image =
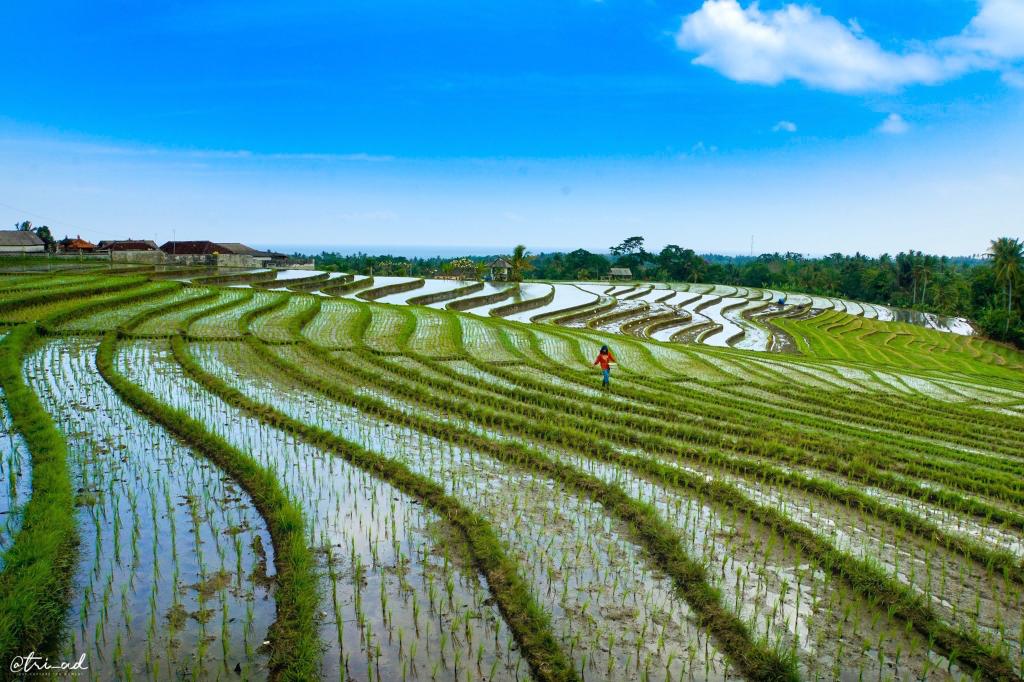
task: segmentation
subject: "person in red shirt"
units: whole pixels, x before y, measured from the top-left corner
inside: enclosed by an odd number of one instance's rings
[[[604,388],[608,388],[610,384],[610,363],[617,362],[607,345],[602,346],[598,355],[593,364],[600,365],[603,374],[602,385]]]

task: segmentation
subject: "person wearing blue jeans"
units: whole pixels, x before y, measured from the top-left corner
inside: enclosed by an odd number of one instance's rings
[[[602,346],[598,355],[593,364],[599,365],[602,371],[602,387],[606,389],[610,387],[610,363],[617,362],[607,345]]]

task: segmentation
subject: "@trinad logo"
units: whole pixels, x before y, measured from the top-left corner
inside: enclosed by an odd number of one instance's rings
[[[51,673],[76,673],[88,670],[86,663],[86,656],[84,652],[76,661],[66,661],[52,662],[46,657],[40,656],[33,651],[26,655],[13,657],[10,664],[10,672],[16,675],[43,675]]]

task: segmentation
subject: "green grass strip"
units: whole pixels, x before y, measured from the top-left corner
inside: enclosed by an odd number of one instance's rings
[[[340,296],[367,288],[373,285],[375,278],[371,275],[359,280],[351,279],[321,288],[321,292],[333,296]]]
[[[386,285],[361,291],[356,296],[364,300],[375,300],[388,295],[410,291],[424,287],[425,283],[425,279],[419,278],[409,281]]]
[[[55,652],[59,646],[68,605],[71,577],[76,560],[78,539],[74,511],[74,501],[65,441],[36,395],[25,382],[22,373],[22,359],[39,336],[35,325],[20,325],[0,342],[0,385],[4,391],[13,426],[23,437],[31,455],[32,475],[32,495],[25,507],[22,525],[4,559],[4,568],[0,576],[0,664],[5,675],[13,656],[28,654],[31,650],[43,655]]]
[[[240,484],[249,495],[266,523],[273,542],[277,581],[274,594],[277,616],[270,633],[270,665],[273,679],[302,681],[315,679],[319,676],[322,651],[317,631],[319,590],[314,558],[305,540],[305,523],[301,510],[286,494],[275,472],[262,466],[251,456],[232,446],[185,412],[165,405],[115,370],[114,358],[118,339],[115,333],[107,333],[97,351],[96,364],[102,377],[128,405],[160,426],[186,445],[205,456]],[[180,344],[181,337],[173,337]]]
[[[226,274],[196,277],[191,280],[193,284],[200,285],[220,285],[254,283],[272,281],[276,280],[277,274],[276,270],[269,269],[250,272],[232,273]]]
[[[485,283],[481,281],[460,287],[412,297],[406,300],[406,305],[427,305],[435,303],[448,301],[481,291],[484,287]]]
[[[182,320],[178,327],[178,332],[187,335],[192,325],[199,320],[203,318],[213,316],[231,309],[246,304],[254,298],[255,291],[251,289],[244,289],[238,297],[227,300],[222,303],[205,308],[201,308]]]
[[[290,297],[285,294],[281,294],[272,298],[264,304],[255,307],[247,311],[238,318],[237,323],[237,328],[243,336],[250,333],[249,328],[252,321],[259,316],[271,313],[286,306]]]
[[[123,335],[133,331],[150,319],[177,311],[208,303],[218,298],[218,292],[214,289],[206,289],[205,292],[192,297],[173,302],[169,304],[155,307],[149,310],[144,311],[134,316],[120,325],[117,331]],[[204,292],[203,288],[195,288],[196,291]],[[174,330],[168,330],[169,336]]]
[[[323,301],[323,297],[319,296],[314,296],[314,300],[312,305],[298,314],[289,319],[287,326],[287,331],[289,336],[297,341],[301,336],[303,329],[312,322],[321,311]]]
[[[519,291],[519,285],[517,283],[506,288],[492,293],[456,299],[447,303],[445,307],[449,310],[464,311],[473,308],[491,304],[510,298]]]
[[[144,277],[110,277],[96,282],[76,287],[59,287],[55,289],[7,298],[0,302],[0,315],[25,307],[36,306],[86,296],[93,296],[125,289],[145,283],[148,280]]]

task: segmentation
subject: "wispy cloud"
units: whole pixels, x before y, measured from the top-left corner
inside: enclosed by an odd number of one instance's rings
[[[1002,80],[1007,84],[1013,87],[1024,89],[1024,70],[1014,70],[1010,71],[1007,71],[1002,74]]]
[[[734,81],[773,85],[792,79],[816,88],[847,93],[891,91],[912,84],[936,84],[976,70],[1009,70],[1013,62],[1024,57],[1024,0],[982,0],[979,12],[961,34],[899,51],[887,49],[867,36],[855,19],[845,24],[810,5],[787,4],[779,9],[762,11],[756,1],[744,8],[738,0],[705,0],[701,8],[685,17],[675,39],[681,50],[698,53],[692,62],[716,70]]]
[[[771,129],[775,132],[795,133],[798,128],[794,122],[786,120],[781,120]]]
[[[903,134],[909,131],[910,126],[900,114],[894,113],[890,113],[877,128],[879,132],[892,135],[898,135]]]
[[[333,163],[375,163],[395,161],[395,156],[374,154],[362,152],[344,153],[271,152],[261,152],[244,149],[195,149],[98,142],[64,139],[8,136],[0,138],[0,145],[20,145],[59,146],[64,153],[83,155],[116,157],[161,158],[182,162],[200,162],[213,160],[230,161],[298,161]]]

